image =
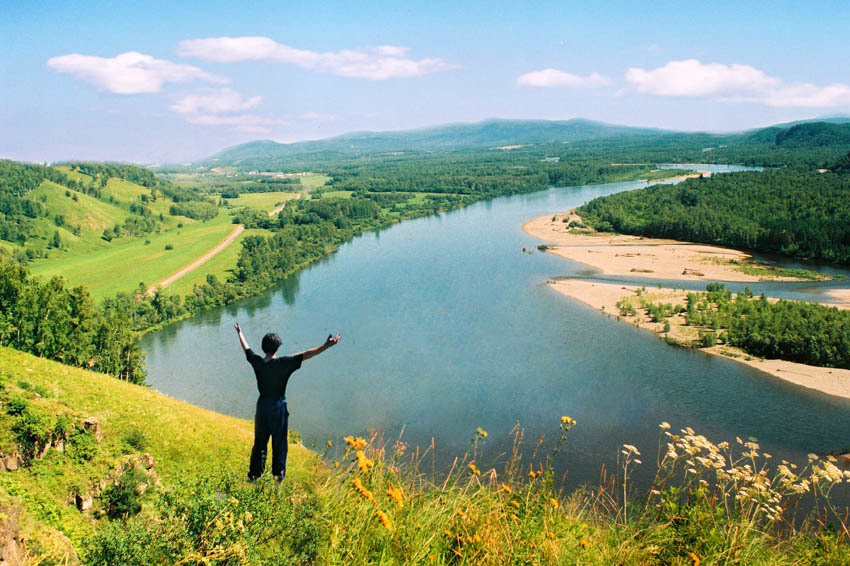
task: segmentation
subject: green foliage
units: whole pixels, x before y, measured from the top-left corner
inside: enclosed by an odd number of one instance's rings
[[[140,492],[136,489],[140,484],[145,483],[147,479],[145,473],[133,466],[124,471],[115,484],[109,486],[101,493],[100,498],[104,509],[108,517],[112,519],[124,518],[138,514],[141,510]]]
[[[126,432],[123,439],[126,444],[133,449],[140,452],[145,450],[148,445],[148,439],[146,434],[139,427],[133,427]]]
[[[850,177],[828,173],[804,172],[788,169],[715,175],[707,179],[691,179],[674,186],[660,185],[595,199],[577,209],[585,221],[598,230],[612,229],[620,233],[702,242],[850,264]]]
[[[232,476],[207,474],[199,479],[178,482],[173,489],[162,492],[155,505],[157,522],[141,516],[107,526],[86,543],[86,563],[109,565],[117,563],[132,565],[171,564],[265,564],[270,563],[293,564],[311,563],[317,558],[325,533],[320,518],[320,505],[314,496],[302,493],[295,495],[289,485],[262,484],[258,487]]]
[[[77,427],[68,433],[68,446],[67,450],[70,457],[79,463],[92,460],[98,453],[99,445],[93,433],[88,432],[80,427]]]
[[[46,282],[30,277],[25,268],[0,260],[0,340],[4,344],[43,357],[62,361],[70,365],[90,367],[136,383],[144,383],[142,357],[132,325],[128,305],[117,300],[104,302],[99,308],[95,307],[86,289],[82,287],[67,289],[62,278],[55,277]]]

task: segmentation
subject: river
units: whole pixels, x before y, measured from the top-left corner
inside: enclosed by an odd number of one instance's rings
[[[488,432],[478,466],[495,465],[498,471],[510,446],[510,432],[517,423],[524,429],[527,463],[538,437],[546,435],[540,455],[551,450],[562,414],[579,421],[553,464],[568,486],[596,480],[603,465],[612,470],[621,444],[634,444],[645,454],[655,455],[662,420],[678,428],[688,426],[716,441],[755,437],[775,456],[805,462],[805,454],[830,452],[850,448],[850,401],[792,385],[738,363],[696,351],[673,348],[651,334],[623,323],[552,291],[545,281],[562,276],[630,281],[626,278],[599,277],[591,268],[537,251],[538,241],[520,231],[522,223],[536,216],[568,210],[594,197],[646,186],[642,181],[547,189],[533,194],[499,198],[440,215],[403,222],[383,231],[365,234],[262,295],[179,322],[144,338],[150,386],[167,394],[227,414],[252,419],[257,392],[250,366],[245,362],[232,325],[238,321],[256,349],[264,332],[277,331],[284,340],[282,352],[295,352],[319,345],[330,332],[342,334],[341,344],[304,364],[289,383],[290,426],[301,432],[308,446],[321,446],[344,435],[378,432],[391,444],[402,430],[408,445],[426,447],[434,440],[436,468],[465,453],[478,426]],[[831,284],[773,283],[751,287],[786,296],[811,298]],[[845,269],[814,266],[819,269],[850,275]]]

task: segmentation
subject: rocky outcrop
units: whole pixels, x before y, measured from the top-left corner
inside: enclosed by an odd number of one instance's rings
[[[17,509],[11,507],[0,509],[0,564],[4,565],[22,565],[26,563],[27,555],[26,544],[21,535]]]

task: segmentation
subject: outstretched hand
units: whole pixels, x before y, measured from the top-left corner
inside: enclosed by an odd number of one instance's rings
[[[331,334],[330,334],[327,339],[325,345],[326,347],[330,347],[336,344],[340,341],[340,336],[338,333],[335,337]]]
[[[239,324],[237,323],[234,324],[235,329],[237,332],[241,332],[241,328]]]

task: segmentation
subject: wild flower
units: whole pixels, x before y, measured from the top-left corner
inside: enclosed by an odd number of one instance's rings
[[[487,431],[481,428],[482,427],[477,427],[475,432],[476,434],[477,435],[485,439],[488,435]]]
[[[501,486],[502,491],[503,491],[506,493],[511,494],[513,493],[513,489],[508,485],[504,483],[502,483]]]
[[[387,531],[392,532],[393,530],[393,524],[391,520],[387,514],[380,510],[376,510],[376,514],[382,524]]]
[[[579,545],[583,548],[589,548],[590,544],[590,542],[588,538],[583,538],[579,541]]]
[[[333,446],[333,442],[330,440],[329,439],[326,443],[327,447],[329,448]]]
[[[481,472],[474,463],[469,463],[468,466],[470,473],[476,476],[480,476]]]
[[[693,552],[689,552],[688,556],[690,557],[693,563],[693,566],[699,566],[699,565],[701,561],[698,555],[697,555]]]
[[[550,497],[549,502],[555,509],[558,509],[560,505],[557,499],[553,498],[551,498]]]
[[[357,460],[359,469],[364,473],[368,473],[374,465],[374,460],[367,458],[362,450],[357,450],[356,455]]]
[[[371,491],[366,488],[362,483],[361,478],[355,478],[352,483],[353,489],[363,497],[371,502],[375,503],[375,500]]]
[[[346,436],[344,439],[345,443],[355,450],[362,450],[367,445],[367,441],[361,437]]]
[[[386,490],[386,494],[395,501],[399,508],[402,508],[404,503],[404,496],[402,491],[399,486],[399,488],[394,487],[392,483],[388,481],[388,489]]]

